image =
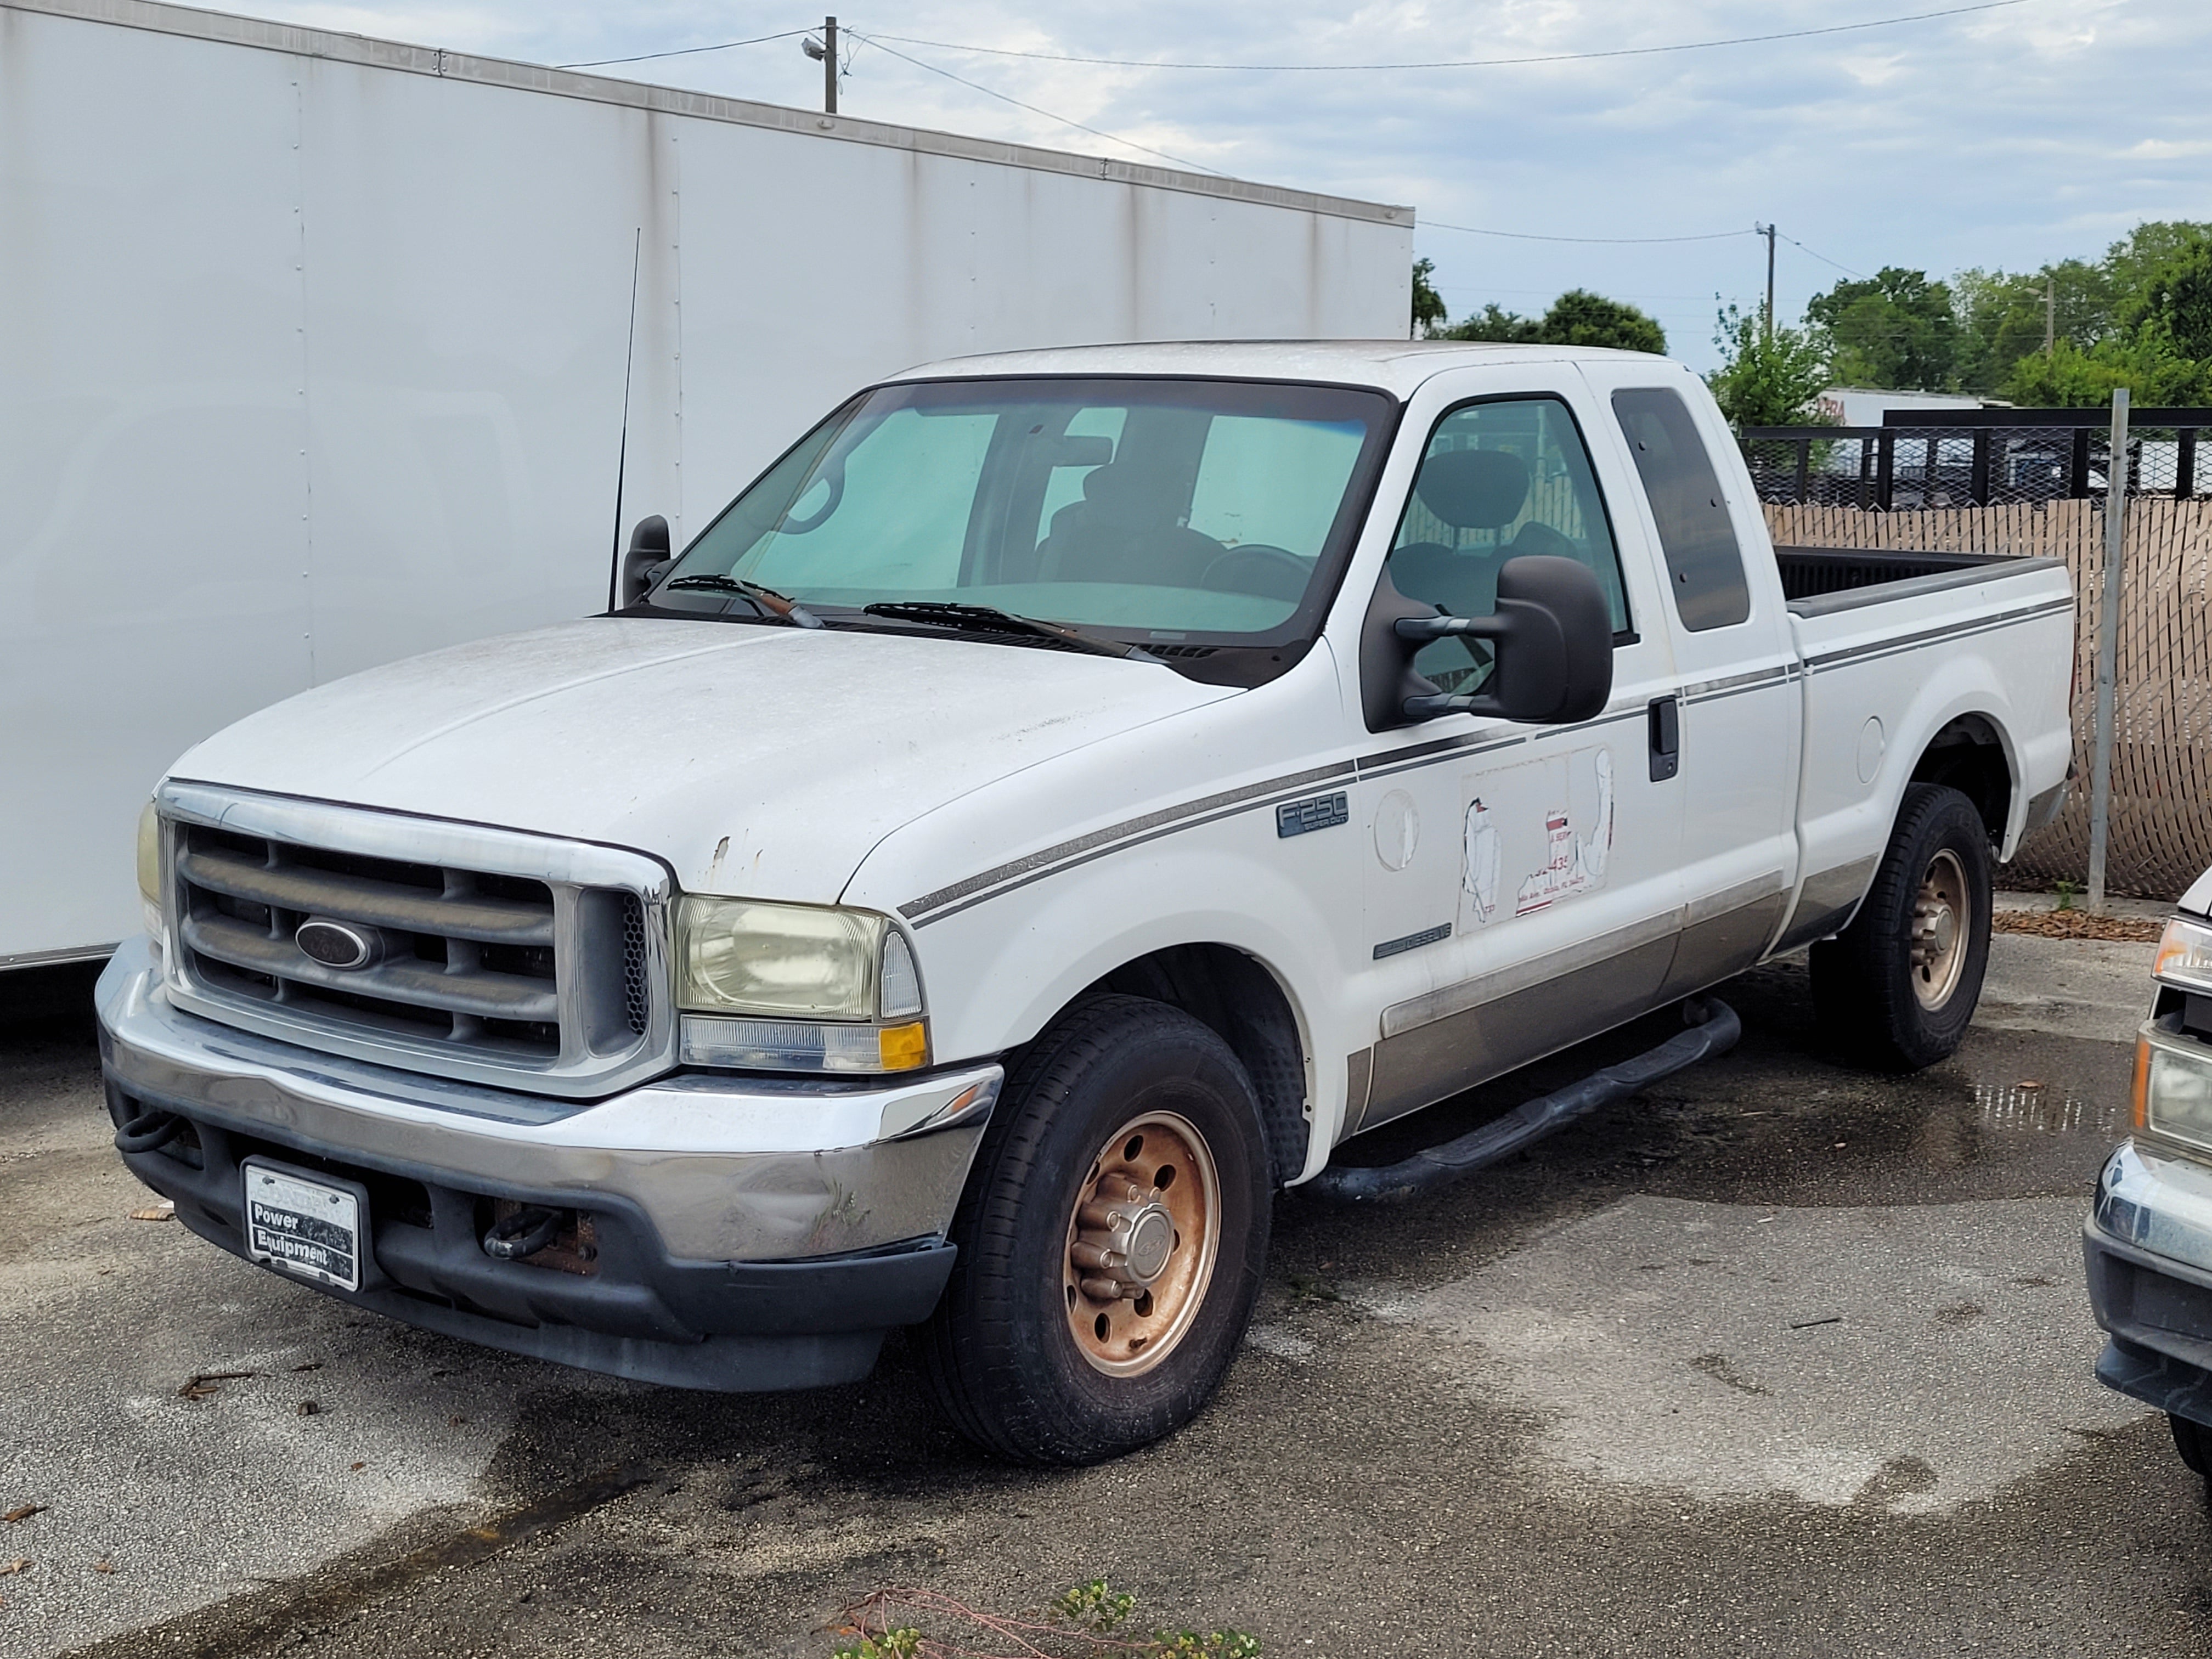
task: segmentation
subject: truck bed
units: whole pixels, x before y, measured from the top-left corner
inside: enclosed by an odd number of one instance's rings
[[[1884,550],[1778,545],[1773,550],[1790,609],[1800,616],[1815,615],[1985,581],[1990,579],[2063,565],[2058,559],[1986,554]]]

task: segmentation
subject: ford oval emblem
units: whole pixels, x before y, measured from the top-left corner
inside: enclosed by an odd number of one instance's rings
[[[294,941],[303,955],[325,966],[343,970],[356,970],[370,967],[381,954],[382,939],[374,927],[312,916],[296,929]]]

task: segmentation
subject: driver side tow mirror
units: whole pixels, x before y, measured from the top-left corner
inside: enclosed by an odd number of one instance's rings
[[[1524,723],[1561,724],[1591,719],[1602,711],[1610,697],[1613,675],[1613,631],[1609,604],[1594,573],[1579,562],[1564,556],[1526,555],[1508,560],[1498,573],[1495,614],[1486,617],[1449,617],[1400,593],[1385,569],[1362,629],[1361,675],[1365,722],[1370,731],[1383,731],[1458,712]],[[1447,695],[1413,668],[1413,657],[1426,644],[1449,635],[1480,638],[1492,641],[1495,662],[1485,690]]]
[[[633,529],[628,550],[621,556],[615,573],[610,608],[617,611],[637,604],[672,560],[670,527],[665,517],[656,514],[640,520]]]

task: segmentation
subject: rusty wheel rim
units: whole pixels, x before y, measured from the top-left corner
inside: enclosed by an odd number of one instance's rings
[[[1947,849],[1936,852],[1923,872],[1912,915],[1910,954],[1911,974],[1914,994],[1923,1007],[1933,1011],[1945,1006],[1956,989],[1963,973],[1972,921],[1968,884],[1961,860],[1955,853]]]
[[[1140,1375],[1161,1364],[1187,1335],[1204,1301],[1218,1256],[1221,1226],[1219,1176],[1212,1154],[1197,1127],[1176,1114],[1155,1111],[1135,1115],[1102,1144],[1076,1194],[1069,1215],[1063,1263],[1063,1294],[1075,1346],[1093,1369],[1114,1377]]]

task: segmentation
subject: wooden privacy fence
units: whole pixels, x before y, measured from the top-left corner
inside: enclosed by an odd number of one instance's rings
[[[2212,862],[2212,502],[2139,495],[2127,501],[2118,670],[2107,890],[2115,895],[2174,899]],[[1777,544],[2063,556],[2072,573],[2078,602],[2073,710],[2075,786],[2061,818],[2028,840],[2000,881],[2018,886],[2084,880],[2087,863],[2096,633],[2101,604],[2104,556],[2101,502],[2075,498],[2013,505],[1884,513],[1844,507],[1766,502],[1763,510]]]

